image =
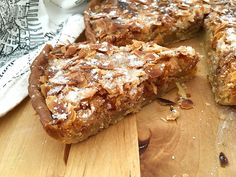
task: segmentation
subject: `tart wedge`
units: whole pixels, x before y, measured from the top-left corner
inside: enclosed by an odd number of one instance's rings
[[[152,42],[146,43],[138,41],[134,41],[131,45],[120,47],[114,46],[106,42],[93,44],[86,42],[54,47],[47,46],[32,64],[29,82],[29,93],[34,108],[38,114],[45,130],[53,137],[65,143],[75,143],[83,140],[122,119],[125,115],[139,111],[141,107],[175,87],[175,83],[189,80],[194,76],[196,69],[196,65],[199,59],[198,55],[193,48],[183,46],[178,48],[170,49],[160,46]]]

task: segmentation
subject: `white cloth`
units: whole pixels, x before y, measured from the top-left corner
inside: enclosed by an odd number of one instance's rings
[[[4,115],[22,101],[28,94],[28,78],[30,70],[30,66],[32,62],[46,43],[52,43],[50,44],[73,42],[84,29],[84,23],[82,14],[87,2],[83,0],[15,0],[11,1],[7,0],[0,0],[0,117]]]

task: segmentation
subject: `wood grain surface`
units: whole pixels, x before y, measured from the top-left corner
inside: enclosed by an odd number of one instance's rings
[[[191,99],[194,103],[194,108],[189,110],[180,110],[181,114],[179,118],[175,121],[164,121],[164,119],[169,113],[169,107],[160,105],[157,101],[143,108],[141,112],[126,119],[84,142],[67,147],[66,156],[64,156],[66,146],[49,137],[44,131],[35,113],[30,104],[29,98],[27,98],[17,107],[5,116],[0,119],[0,176],[9,177],[17,176],[22,177],[76,177],[140,177],[140,165],[141,167],[141,176],[146,177],[236,177],[236,113],[234,108],[224,107],[216,105],[213,98],[207,78],[207,67],[204,56],[197,67],[199,67],[197,75],[193,80],[186,84],[187,92],[191,94]],[[140,157],[140,164],[139,162],[136,120],[137,119],[139,138],[151,131],[150,143],[146,150]],[[203,49],[201,33],[197,38],[175,45],[185,44],[193,46],[196,49],[203,55]],[[219,153],[223,151],[228,159],[229,163],[225,168],[221,167],[219,161]],[[175,89],[164,97],[175,101],[178,92]]]
[[[186,91],[191,94],[191,99],[194,103],[194,108],[189,110],[181,110],[181,116],[175,121],[163,121],[170,112],[168,106],[162,106],[156,101],[150,105],[144,108],[141,112],[137,114],[138,125],[140,134],[147,129],[151,130],[152,134],[149,145],[145,152],[141,155],[141,171],[143,177],[212,177],[236,177],[236,114],[234,108],[225,107],[216,105],[207,80],[207,65],[205,61],[204,48],[203,46],[202,33],[194,39],[188,40],[189,41],[179,43],[173,46],[184,45],[189,45],[194,47],[202,56],[200,63],[198,65],[198,69],[197,76],[191,81],[185,84],[187,88]],[[229,161],[229,165],[224,168],[220,167],[219,156],[219,152],[224,152]],[[177,91],[174,90],[164,97],[171,100],[175,100],[177,96]]]
[[[115,125],[88,140],[81,143],[72,145],[68,153],[67,165],[64,161],[64,155],[65,145],[64,145],[48,136],[42,127],[37,116],[30,103],[29,98],[26,98],[19,106],[5,116],[0,119],[0,172],[0,176],[7,177],[75,177],[121,177],[125,176],[130,177],[140,177],[140,170],[137,135],[136,120],[134,115],[129,117]]]

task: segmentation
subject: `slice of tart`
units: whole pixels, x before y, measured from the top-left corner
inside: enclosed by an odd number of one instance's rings
[[[181,47],[173,49],[169,49],[159,46],[154,43],[145,43],[133,40],[133,44],[122,47],[114,46],[105,42],[96,44],[84,43],[71,44],[66,46],[58,46],[54,48],[47,46],[34,62],[31,68],[31,73],[29,81],[29,94],[32,100],[33,106],[39,115],[44,128],[53,137],[65,143],[75,143],[83,140],[120,120],[127,114],[137,112],[143,106],[162,94],[175,87],[175,82],[182,82],[188,80],[193,77],[196,70],[196,65],[199,59],[198,55],[192,47]]]
[[[225,105],[236,105],[236,5],[235,1],[220,1],[211,1],[212,12],[208,16],[205,21],[206,37],[206,46],[208,54],[209,74],[209,78],[215,98],[216,102]]]
[[[202,0],[159,0],[161,1],[153,0],[112,0],[114,1],[106,0],[92,0],[84,13],[86,29],[86,35],[87,39],[93,42],[100,41],[105,41],[120,46],[132,43],[132,39],[143,41],[153,41],[160,45],[167,44],[171,42],[190,38],[200,29],[203,24],[204,15],[208,10],[207,6],[204,5]]]

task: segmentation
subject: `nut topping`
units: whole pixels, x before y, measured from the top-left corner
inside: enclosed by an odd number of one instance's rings
[[[121,47],[113,46],[105,42],[103,43],[91,44],[87,43],[71,44],[67,46],[60,46],[56,47],[49,53],[52,56],[45,72],[47,75],[40,77],[41,84],[41,91],[45,98],[48,107],[52,114],[52,118],[56,120],[60,119],[64,120],[67,119],[74,120],[77,118],[81,121],[89,120],[99,110],[101,106],[106,106],[106,110],[117,111],[123,111],[127,114],[139,110],[133,107],[142,99],[144,90],[150,89],[150,94],[159,95],[161,88],[159,85],[165,83],[163,74],[168,75],[174,69],[171,68],[173,61],[170,57],[180,53],[186,57],[181,57],[182,63],[190,62],[191,64],[186,64],[186,69],[191,70],[191,67],[195,67],[197,59],[197,54],[192,51],[189,53],[189,48],[183,47],[170,50],[152,43],[146,43],[135,40],[133,44]],[[157,82],[158,78],[163,81]],[[138,54],[133,51],[140,51]],[[59,57],[58,53],[63,55]],[[183,61],[187,58],[186,62]]]

